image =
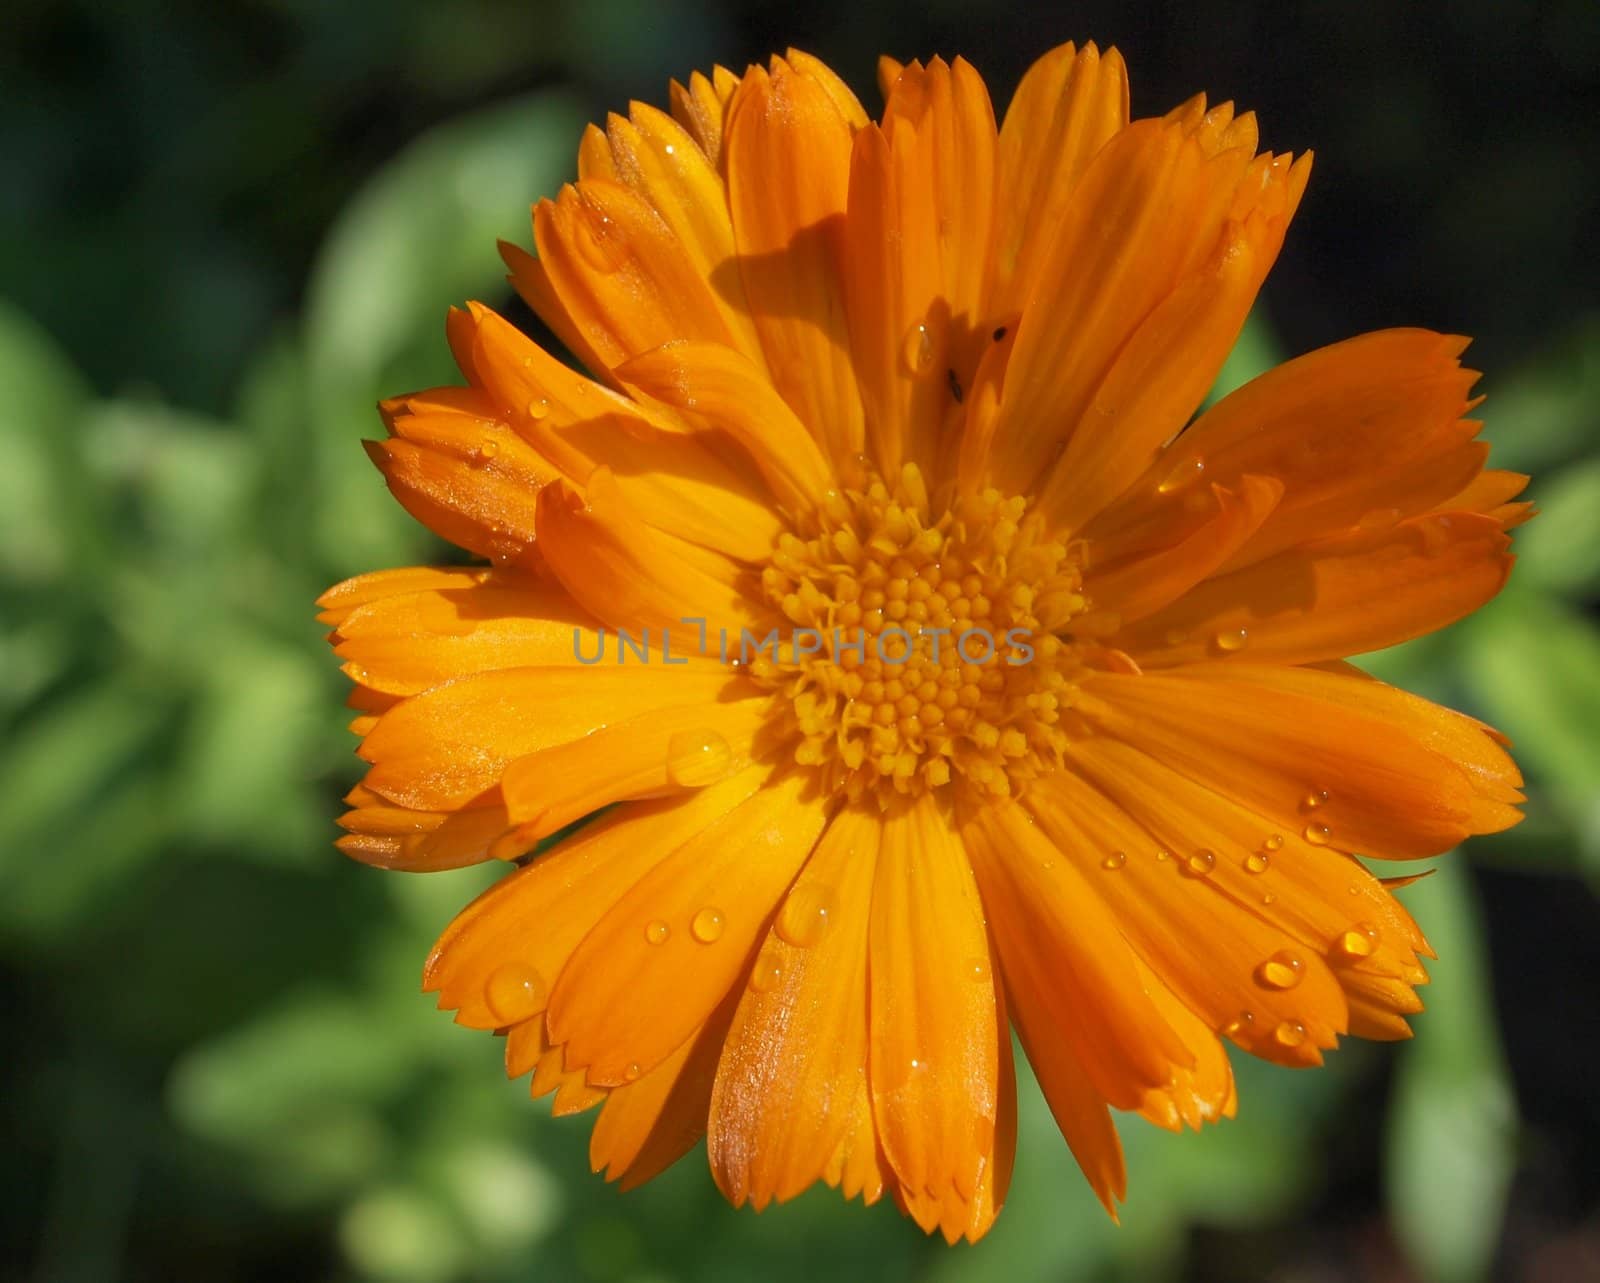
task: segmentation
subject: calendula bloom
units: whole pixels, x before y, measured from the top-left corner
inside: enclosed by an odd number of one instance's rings
[[[347,854],[390,869],[441,870],[492,859],[520,862],[451,924],[426,962],[425,984],[463,1025],[504,1034],[507,1067],[564,1114],[597,1107],[591,1161],[627,1187],[655,1175],[706,1135],[714,1180],[734,1204],[783,1201],[820,1179],[870,1203],[886,1193],[925,1230],[978,1239],[1004,1201],[1016,1135],[1012,1028],[1069,1145],[1108,1211],[1126,1192],[1113,1108],[1175,1130],[1234,1114],[1236,1096],[1224,1043],[1285,1066],[1314,1066],[1342,1035],[1405,1038],[1429,946],[1387,885],[1354,856],[1415,860],[1516,822],[1520,777],[1491,730],[1364,675],[1344,659],[1441,628],[1489,600],[1504,584],[1523,477],[1485,469],[1461,339],[1409,328],[1368,334],[1289,361],[1192,418],[1238,334],[1305,188],[1310,158],[1258,152],[1256,119],[1196,97],[1165,116],[1131,121],[1122,59],[1067,44],[1030,69],[998,130],[983,81],[965,61],[883,65],[879,123],[825,65],[802,53],[672,86],[670,114],[639,103],[582,137],[576,182],[534,209],[536,255],[503,246],[515,288],[594,376],[583,378],[481,304],[450,315],[447,336],[466,383],[390,400],[373,459],[410,513],[487,565],[385,571],[348,580],[321,600],[350,677],[367,772],[343,821]],[[526,861],[540,841],[605,807],[604,815]]]

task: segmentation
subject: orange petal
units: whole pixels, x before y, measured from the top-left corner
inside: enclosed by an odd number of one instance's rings
[[[954,1213],[975,1202],[986,1169],[995,1161],[1001,1090],[998,1015],[983,909],[960,839],[933,799],[928,794],[885,816],[872,898],[869,959],[872,1042],[868,1073],[882,1146],[903,1191],[930,1195],[930,1201],[910,1205],[925,1230]]]
[[[394,806],[374,794],[337,820],[349,833],[335,844],[342,852],[362,862],[400,871],[429,872],[463,867],[491,859],[491,849],[513,826],[496,794],[492,792],[477,805],[457,811],[424,811]]]
[[[669,343],[622,365],[617,376],[659,401],[684,411],[709,429],[722,429],[744,446],[782,504],[794,512],[806,511],[833,485],[833,472],[825,455],[761,371],[746,358],[724,345],[686,341]]]
[[[1304,180],[1306,168],[1265,156],[1251,163],[1248,150],[1195,124],[1137,121],[1108,141],[1090,164],[1037,272],[1030,297],[1044,301],[1035,322],[1026,303],[1000,406],[987,475],[1003,492],[1027,492],[1061,447],[1115,470],[1097,497],[1107,501],[1136,476],[1162,441],[1181,427],[1192,385],[1205,382],[1187,363],[1212,360],[1217,333],[1237,326],[1274,256]],[[1053,502],[1070,525],[1090,515],[1086,496],[1074,496],[1075,477],[1059,469],[1063,491]],[[1179,374],[1154,364],[1153,354],[1176,340],[1189,345]],[[1183,317],[1206,318],[1198,338]],[[1147,366],[1170,376],[1148,385]],[[1109,414],[1119,418],[1115,432],[1106,432]]]
[[[716,1068],[733,1007],[731,999],[658,1066],[634,1081],[610,1090],[591,1137],[590,1167],[628,1191],[654,1177],[679,1159],[705,1134]]]
[[[566,1046],[567,1064],[585,1067],[591,1085],[620,1086],[657,1066],[708,1018],[736,982],[777,903],[822,831],[826,815],[820,800],[802,798],[808,779],[798,773],[770,783],[703,833],[688,839],[620,897],[580,946],[556,982],[550,1009],[550,1037]]]
[[[1102,1099],[1120,1108],[1137,1108],[1147,1091],[1167,1084],[1174,1063],[1189,1065],[1187,1048],[1165,1023],[1139,984],[1131,953],[1086,878],[1060,852],[1019,805],[1007,803],[983,807],[963,829],[1005,971],[1007,989],[1032,1060],[1029,1032],[1045,1040],[1054,1029]]]
[[[892,476],[906,460],[931,473],[942,420],[961,401],[987,334],[980,309],[993,213],[995,131],[992,110],[981,78],[961,59],[952,68],[936,58],[926,69],[914,63],[899,76],[881,130],[870,126],[856,135],[843,240],[844,281],[855,365],[861,382],[871,450],[883,474]]]
[[[835,461],[850,460],[863,446],[863,413],[851,361],[836,260],[838,228],[846,209],[852,128],[824,81],[775,59],[772,74],[753,67],[742,82],[730,107],[726,142],[730,203],[743,283],[777,389]]]
[[[472,343],[471,374],[506,422],[565,478],[586,485],[597,467],[610,467],[620,493],[647,524],[700,545],[750,560],[767,556],[779,527],[766,489],[746,464],[683,433],[683,425],[574,373],[493,312],[475,304],[471,309]]]
[[[581,1112],[603,1101],[607,1094],[603,1089],[590,1088],[583,1081],[582,1074],[565,1071],[560,1048],[549,1045],[542,1013],[509,1028],[506,1032],[505,1064],[508,1078],[516,1078],[533,1071],[529,1094],[535,1099],[553,1093],[552,1114],[559,1117]]]
[[[1333,675],[1304,673],[1290,681],[1278,679],[1288,669],[1224,662],[1138,676],[1094,675],[1083,681],[1080,711],[1100,727],[1294,832],[1308,827],[1319,844],[1394,858],[1427,856],[1447,850],[1468,836],[1473,790],[1466,773],[1451,760],[1411,739],[1373,703],[1362,704],[1358,684],[1349,684],[1348,698],[1331,697],[1326,689],[1342,681]]]
[[[613,115],[608,122],[607,135],[617,177],[649,202],[671,231],[696,274],[711,286],[711,293],[735,348],[759,366],[765,361],[739,278],[726,186],[711,159],[695,144],[689,132],[671,117],[646,103],[632,102],[627,120]]]
[[[1402,991],[1427,978],[1416,956],[1413,924],[1388,891],[1357,862],[1293,833],[1273,833],[1274,822],[1169,769],[1127,745],[1101,740],[1078,746],[1073,757],[1148,830],[1172,845],[1177,868],[1192,881],[1204,881],[1200,894],[1218,894],[1281,933],[1284,947],[1270,957],[1286,961],[1287,971],[1264,958],[1252,974],[1259,987],[1291,990],[1317,1006],[1304,981],[1314,980],[1327,990],[1327,974],[1347,992],[1376,977],[1395,982]]]
[[[1086,574],[1084,588],[1091,610],[1115,616],[1124,623],[1139,619],[1171,603],[1211,575],[1252,537],[1272,512],[1283,494],[1282,483],[1271,477],[1245,476],[1237,492],[1215,485],[1212,491],[1218,508],[1214,516],[1175,546],[1163,548],[1107,569]]]
[[[1510,570],[1509,540],[1496,520],[1473,513],[1416,516],[1387,529],[1359,531],[1288,551],[1205,582],[1168,607],[1131,625],[1109,641],[1148,668],[1190,663],[1246,649],[1249,661],[1302,665],[1376,650],[1440,629],[1476,609],[1499,592]]]
[[[695,700],[713,702],[729,680],[729,672],[712,665],[687,666],[670,682],[646,668],[572,666],[510,669],[460,677],[406,700],[383,714],[360,746],[360,755],[374,765],[365,778],[368,788],[390,800],[417,810],[456,809],[494,785],[510,761],[579,738],[601,727],[650,711]]]
[[[754,625],[755,617],[738,586],[740,580],[732,564],[645,525],[623,500],[608,468],[596,469],[582,496],[561,483],[548,488],[540,500],[541,550],[550,567],[577,602],[598,618],[637,637],[644,630],[671,630],[674,646],[683,655],[695,654],[697,630],[685,620],[707,621],[710,627]]]
[[[867,990],[867,934],[880,823],[878,816],[851,808],[834,819],[787,896],[759,954],[728,1034],[711,1103],[709,1158],[719,1188],[736,1207],[750,1201],[759,1211],[773,1199],[787,1200],[828,1174],[830,1162],[854,1134],[858,1101],[866,1099],[868,1047]]]
[[[686,796],[624,805],[494,884],[458,915],[433,948],[424,971],[424,991],[439,993],[439,1008],[457,1010],[456,1022],[473,1028],[492,1029],[527,1020],[545,1009],[550,984],[561,974],[576,947],[623,895],[673,850],[713,826],[757,791],[765,773],[753,767],[726,781]]]
[[[687,88],[674,80],[669,86],[673,117],[692,135],[702,151],[714,167],[722,168],[722,146],[727,107],[741,79],[721,66],[715,66],[710,78],[699,72],[692,73]]]
[[[1065,452],[1051,469],[1037,500],[1039,509],[1057,530],[1078,530],[1116,496],[1128,489],[1196,410],[1234,344],[1257,293],[1281,245],[1286,220],[1254,214],[1242,222],[1228,223],[1205,268],[1181,282],[1137,327],[1114,358],[1071,431]]]
[[[1290,361],[1244,385],[1209,410],[1164,451],[1143,479],[1090,530],[1090,534],[1177,519],[1194,503],[1187,483],[1201,477],[1231,487],[1249,473],[1279,477],[1286,490],[1279,509],[1235,563],[1242,566],[1305,540],[1367,523],[1383,524],[1419,513],[1463,487],[1481,465],[1482,447],[1468,444],[1478,425],[1461,421],[1476,374],[1459,367],[1465,340],[1418,330],[1396,329],[1360,336]]]
[[[769,699],[760,694],[755,698],[654,710],[643,717],[598,729],[580,739],[546,749],[508,764],[500,786],[519,841],[531,844],[616,801],[663,795],[708,785],[750,763],[754,739],[766,722]],[[672,674],[660,679],[670,685]]]
[[[442,538],[483,557],[500,561],[536,564],[532,547],[538,489],[554,477],[554,470],[525,448],[517,452],[510,431],[479,420],[475,426],[451,425],[445,433],[430,431],[444,426],[438,417],[428,424],[411,419],[407,427],[425,440],[393,439],[363,443],[396,498],[412,516]],[[492,452],[483,451],[484,441],[494,442]],[[462,430],[471,431],[470,445]]]
[[[572,665],[576,656],[594,654],[599,643],[597,623],[577,606],[559,585],[502,570],[473,569],[439,581],[443,586],[391,593],[350,610],[341,621],[332,641],[348,677],[370,688],[399,695],[413,695],[458,676],[510,668]]]
[[[1139,1111],[1146,1119],[1168,1130],[1177,1131],[1184,1125],[1197,1130],[1205,1123],[1236,1115],[1237,1094],[1226,1050],[1214,1032],[1135,954],[1140,983],[1169,1027],[1182,1039],[1192,1058],[1192,1066],[1174,1065],[1172,1081],[1147,1093]]]
[[[1322,1050],[1334,1045],[1348,1018],[1342,990],[1316,958],[1307,961],[1300,989],[1262,988],[1254,979],[1255,968],[1279,950],[1294,944],[1293,938],[1178,870],[1176,836],[1164,836],[1141,825],[1097,776],[1091,783],[1080,770],[1063,769],[1034,785],[1025,804],[1064,857],[1089,878],[1109,908],[1121,934],[1162,981],[1213,1030],[1219,1031],[1253,1054],[1295,1067],[1322,1063]]]
[[[1129,97],[1126,70],[1119,52],[1110,48],[1103,57],[1092,42],[1079,51],[1070,42],[1051,50],[1032,65],[1019,84],[1000,129],[998,148],[999,185],[1006,198],[999,206],[996,230],[996,252],[989,291],[989,315],[1002,316],[1019,312],[1086,168],[1099,149],[1129,122]]]
[[[592,180],[564,188],[555,202],[544,200],[535,208],[535,238],[540,259],[561,302],[585,340],[609,371],[633,356],[680,337],[727,343],[735,341],[712,286],[669,226],[644,197],[620,184]]]
[[[482,581],[484,573],[481,569],[465,567],[408,567],[370,572],[347,579],[324,592],[317,600],[320,611],[317,621],[335,627],[349,614],[360,607],[387,597],[434,589],[470,587]]]

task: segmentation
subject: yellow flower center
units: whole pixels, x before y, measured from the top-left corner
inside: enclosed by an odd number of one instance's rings
[[[1074,693],[1075,649],[1053,634],[1084,607],[1080,576],[1063,543],[1050,539],[1023,499],[988,491],[933,505],[918,468],[907,464],[892,488],[874,474],[827,496],[822,508],[781,539],[761,581],[766,594],[795,629],[751,660],[750,676],[779,695],[780,717],[797,762],[820,770],[825,787],[857,801],[872,792],[885,804],[891,797],[956,783],[982,796],[1005,796],[1059,761],[1065,734],[1059,722]]]

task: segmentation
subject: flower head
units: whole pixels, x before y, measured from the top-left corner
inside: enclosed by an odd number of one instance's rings
[[[1066,45],[1032,67],[998,130],[983,82],[965,61],[882,65],[887,110],[875,124],[833,72],[803,53],[673,86],[671,114],[640,103],[582,138],[578,181],[534,210],[535,255],[504,245],[513,283],[594,377],[581,377],[481,304],[450,315],[447,334],[466,383],[391,400],[372,456],[409,512],[488,565],[379,572],[342,583],[321,601],[349,675],[368,773],[343,821],[349,855],[388,868],[432,871],[495,858],[522,862],[452,923],[427,961],[426,984],[461,1023],[505,1035],[507,1068],[568,1113],[599,1106],[591,1159],[626,1186],[649,1179],[706,1135],[714,1179],[732,1201],[763,1206],[823,1180],[870,1202],[886,1193],[925,1229],[977,1239],[1003,1203],[1016,1133],[1010,1029],[1015,1028],[1070,1148],[1108,1210],[1125,1192],[1113,1107],[1177,1130],[1235,1112],[1225,1043],[1283,1065],[1315,1065],[1342,1035],[1405,1038],[1428,944],[1388,887],[1353,857],[1422,858],[1517,821],[1519,776],[1491,730],[1364,675],[1344,659],[1443,627],[1490,599],[1505,581],[1522,477],[1484,470],[1462,340],[1415,329],[1373,333],[1291,360],[1193,417],[1236,338],[1303,192],[1310,158],[1258,153],[1255,118],[1196,98],[1163,117],[1131,121],[1121,58]],[[608,806],[603,816],[526,861],[544,839]]]

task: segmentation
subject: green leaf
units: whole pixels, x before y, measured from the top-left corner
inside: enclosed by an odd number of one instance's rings
[[[1534,474],[1592,449],[1595,407],[1600,401],[1600,313],[1580,319],[1569,332],[1542,343],[1543,357],[1507,379],[1491,381],[1484,409],[1485,435],[1494,443],[1493,465]]]
[[[1589,618],[1518,586],[1509,590],[1470,621],[1464,630],[1463,671],[1489,720],[1514,740],[1516,757],[1537,783],[1544,784],[1574,824],[1590,822],[1600,798],[1600,631]]]
[[[1389,1206],[1399,1240],[1422,1276],[1443,1283],[1469,1283],[1487,1276],[1499,1238],[1507,1191],[1515,1164],[1516,1118],[1491,1007],[1482,937],[1465,870],[1457,860],[1446,859],[1436,874],[1405,891],[1408,906],[1424,924],[1440,959],[1432,964],[1426,1011],[1416,1018],[1417,1039],[1401,1049],[1386,1137],[1386,1180]]]
[[[1590,458],[1536,479],[1539,516],[1517,533],[1518,574],[1524,584],[1575,597],[1590,596],[1600,590],[1600,458]]]
[[[0,583],[46,583],[66,573],[72,560],[76,521],[84,515],[75,476],[72,425],[90,391],[67,357],[43,330],[21,313],[0,300],[0,445],[6,464],[0,471]]]
[[[572,170],[583,118],[565,97],[542,94],[524,98],[442,125],[407,148],[354,200],[331,232],[312,275],[304,336],[315,463],[321,496],[319,539],[331,565],[341,569],[397,560],[425,544],[414,524],[392,500],[358,443],[361,436],[382,435],[374,402],[436,383],[457,382],[443,334],[446,309],[470,299],[504,295],[504,269],[496,250],[496,238],[527,242],[531,202],[554,191]]]

